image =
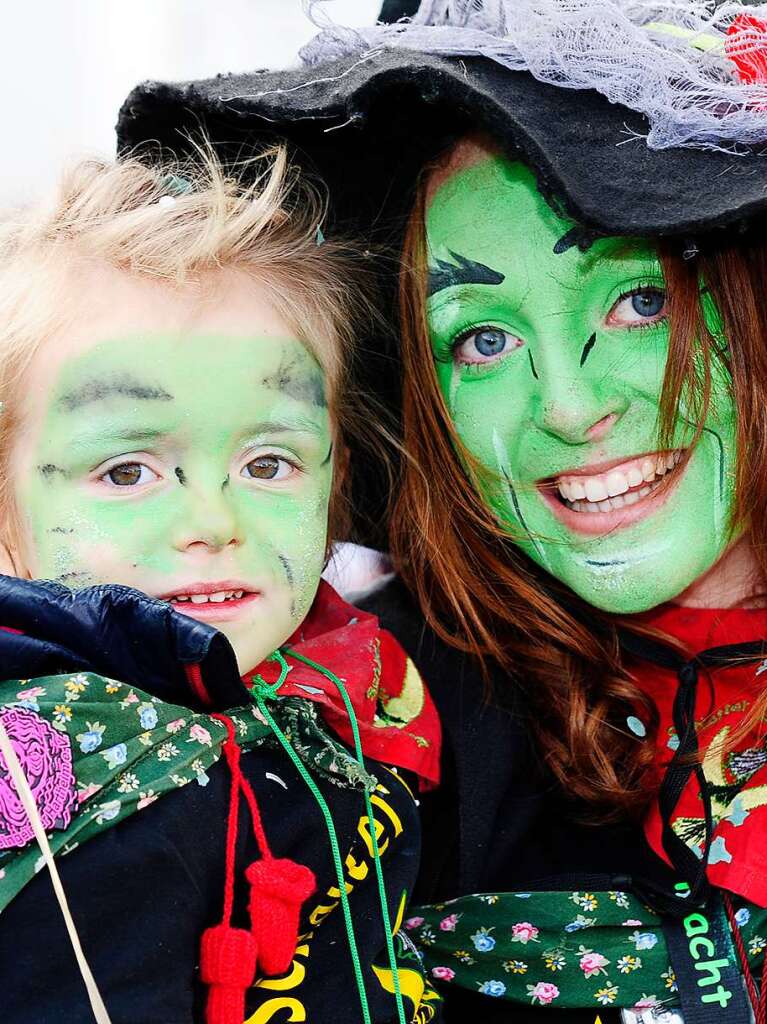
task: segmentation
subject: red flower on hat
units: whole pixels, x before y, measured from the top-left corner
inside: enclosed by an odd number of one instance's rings
[[[725,50],[728,57],[735,65],[740,79],[746,84],[767,83],[767,21],[747,14],[740,14],[734,19],[727,32],[725,43]]]

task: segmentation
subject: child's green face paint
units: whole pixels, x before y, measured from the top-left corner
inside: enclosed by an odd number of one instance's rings
[[[24,561],[32,577],[56,579],[76,588],[102,583],[121,583],[171,601],[178,610],[219,627],[233,643],[242,671],[251,669],[288,638],[304,618],[315,596],[324,562],[332,475],[332,437],[322,371],[300,341],[255,330],[233,334],[228,330],[121,333],[76,352],[60,365],[28,412],[28,422],[14,457],[18,504],[25,517]]]
[[[716,370],[712,405],[702,437],[686,464],[681,454],[691,439],[691,425],[680,416],[672,450],[657,452],[658,408],[669,343],[663,276],[653,249],[625,239],[600,239],[580,251],[576,225],[557,216],[541,196],[528,169],[500,157],[489,157],[455,172],[436,189],[427,212],[430,288],[428,312],[438,382],[462,442],[494,476],[485,486],[488,503],[528,556],[592,604],[613,612],[630,613],[648,609],[681,593],[715,563],[729,543],[728,518],[734,497],[736,413],[724,372]],[[657,488],[667,472],[667,486]]]

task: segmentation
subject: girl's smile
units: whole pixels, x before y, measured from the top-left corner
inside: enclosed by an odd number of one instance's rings
[[[575,470],[569,470],[539,482],[537,486],[542,497],[557,518],[571,531],[588,535],[598,535],[628,526],[654,513],[668,498],[686,468],[682,463],[685,449],[675,449],[671,451],[648,453],[629,459],[623,459]]]

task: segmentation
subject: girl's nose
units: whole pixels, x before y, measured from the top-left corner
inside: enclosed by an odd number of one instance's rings
[[[548,384],[544,389],[534,418],[541,429],[569,444],[580,444],[599,441],[606,437],[628,408],[629,402],[625,395],[614,392],[606,393],[591,382],[570,380]]]

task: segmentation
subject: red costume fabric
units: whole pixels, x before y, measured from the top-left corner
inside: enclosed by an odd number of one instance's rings
[[[750,731],[728,754],[726,744],[767,684],[767,661],[701,672],[695,708],[699,750],[712,801],[714,828],[707,873],[712,884],[742,896],[762,907],[767,907],[767,737],[764,728]],[[681,642],[691,656],[709,648],[761,639],[767,636],[767,612],[763,610],[718,610],[685,608],[666,605],[642,617],[642,621]],[[631,667],[640,688],[655,701],[660,713],[656,767],[658,783],[679,742],[671,714],[678,681],[675,673],[647,662],[634,662]],[[697,779],[692,775],[671,819],[674,830],[702,857],[704,838],[704,812]],[[645,829],[649,844],[666,860],[661,841],[662,820],[656,803],[646,818]]]
[[[282,649],[291,670],[279,691],[280,697],[297,696],[320,704],[323,721],[349,745],[353,747],[353,736],[348,714],[341,693],[331,680],[311,667],[291,657],[292,651],[330,669],[343,683],[356,715],[363,752],[366,756],[413,772],[424,789],[434,788],[439,782],[441,728],[436,708],[414,665],[391,634],[380,628],[377,617],[357,609],[345,602],[330,585],[323,581],[308,616]],[[276,683],[280,676],[280,664],[267,660],[245,678],[247,682],[257,675],[268,684]]]

